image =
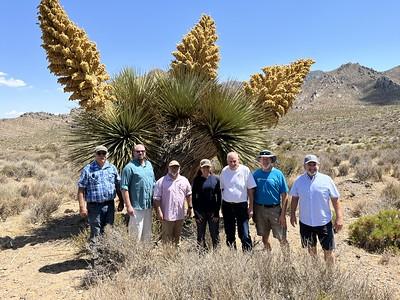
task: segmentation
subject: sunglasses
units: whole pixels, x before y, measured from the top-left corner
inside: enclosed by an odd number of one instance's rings
[[[101,155],[107,155],[107,152],[103,151],[98,151],[100,152],[95,153],[100,156]]]
[[[144,150],[135,150],[136,153],[144,153],[146,151]]]

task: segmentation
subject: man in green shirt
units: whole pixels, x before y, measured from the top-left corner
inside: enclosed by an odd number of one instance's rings
[[[151,241],[152,217],[152,198],[155,179],[152,165],[146,158],[146,153],[144,145],[139,144],[133,147],[133,158],[124,168],[122,173],[121,186],[122,195],[124,200],[127,211],[130,217],[128,227],[129,233],[137,237],[138,241]]]

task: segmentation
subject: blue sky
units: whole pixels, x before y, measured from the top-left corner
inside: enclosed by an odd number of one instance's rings
[[[273,1],[233,1],[221,0],[185,1],[83,0],[59,0],[72,20],[79,26],[85,29],[91,40],[96,41],[103,62],[112,76],[128,65],[144,72],[154,68],[167,68],[172,58],[171,53],[181,39],[199,19],[202,13],[210,14],[216,22],[221,56],[219,75],[222,80],[231,79],[244,80],[264,66],[278,64],[286,64],[300,58],[313,58],[316,62],[312,69],[327,71],[332,70],[347,62],[357,62],[382,72],[400,64],[400,1],[343,0],[331,1],[312,0],[308,1],[289,0]],[[76,106],[75,102],[68,101],[68,95],[63,93],[54,76],[48,71],[45,53],[41,46],[40,30],[37,24],[37,6],[40,0],[0,0],[0,118],[13,117],[23,112],[34,111],[45,111],[55,113],[64,113]]]

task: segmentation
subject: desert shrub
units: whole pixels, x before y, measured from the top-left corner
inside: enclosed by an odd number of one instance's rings
[[[6,175],[2,174],[0,174],[0,184],[2,184],[6,183],[8,179]]]
[[[35,202],[31,208],[30,213],[28,216],[29,221],[32,223],[41,223],[47,221],[51,216],[59,207],[61,203],[61,199],[58,197],[60,196],[55,193],[45,193],[39,200],[35,201]]]
[[[361,160],[360,156],[358,155],[352,155],[349,159],[349,160],[351,167],[355,167]]]
[[[360,218],[352,224],[350,226],[349,238],[352,243],[369,251],[376,251],[380,252],[391,247],[400,248],[400,210],[384,210],[375,215],[365,216]]]
[[[390,183],[385,186],[381,194],[382,200],[386,205],[390,208],[400,209],[400,184],[396,182],[397,183]]]
[[[30,191],[30,187],[28,185],[24,184],[24,185],[20,187],[19,192],[20,192],[20,196],[26,198],[30,196],[31,195]]]
[[[333,178],[336,177],[336,171],[334,165],[334,163],[327,157],[324,157],[320,158],[320,172],[328,175]]]
[[[89,254],[88,240],[89,240],[90,233],[90,229],[88,228],[84,228],[78,234],[71,237],[71,242],[73,246],[77,251],[77,254],[81,255],[85,254]]]
[[[0,185],[0,220],[5,220],[7,217],[18,214],[26,208],[28,204],[27,200],[21,198],[17,185],[12,182],[10,183]]]
[[[37,199],[41,198],[43,195],[49,192],[53,192],[54,190],[49,182],[45,181],[39,181],[41,182],[36,182],[30,187],[28,196],[32,196]]]
[[[297,174],[301,168],[300,160],[297,157],[293,156],[282,155],[278,155],[277,166],[283,173],[286,177],[289,177],[294,174]]]
[[[343,271],[338,268],[327,268],[323,262],[311,258],[303,252],[293,253],[294,260],[277,252],[273,252],[268,255],[260,251],[255,251],[250,254],[239,251],[231,251],[226,247],[222,247],[214,251],[203,253],[198,253],[194,245],[188,241],[183,241],[179,249],[171,247],[160,247],[150,248],[146,245],[136,243],[126,235],[125,231],[108,229],[101,242],[103,246],[99,252],[99,263],[95,263],[92,273],[96,270],[115,271],[112,276],[103,276],[101,283],[90,289],[90,297],[96,299],[234,299],[391,299],[391,294],[383,287],[375,288],[370,285],[365,277],[355,275],[349,271]]]
[[[399,179],[400,181],[400,169],[399,165],[397,165],[393,167],[393,171],[392,175],[393,177]]]
[[[338,170],[338,176],[347,176],[349,172],[350,167],[349,164],[346,163],[344,164],[339,165]]]
[[[383,172],[381,167],[371,164],[372,163],[369,164],[365,162],[365,163],[360,164],[355,167],[355,174],[356,178],[362,181],[369,180],[378,181],[382,181],[382,178]]]
[[[15,163],[4,165],[0,172],[2,174],[8,177],[25,178],[35,177],[41,180],[42,179],[46,177],[46,172],[39,166],[35,163],[31,161],[23,161]]]

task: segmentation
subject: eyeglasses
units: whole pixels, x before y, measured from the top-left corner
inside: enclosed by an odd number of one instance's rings
[[[107,152],[103,151],[98,151],[100,152],[95,153],[100,156],[101,155],[107,155]]]
[[[135,150],[136,153],[144,153],[146,151],[144,150]]]

